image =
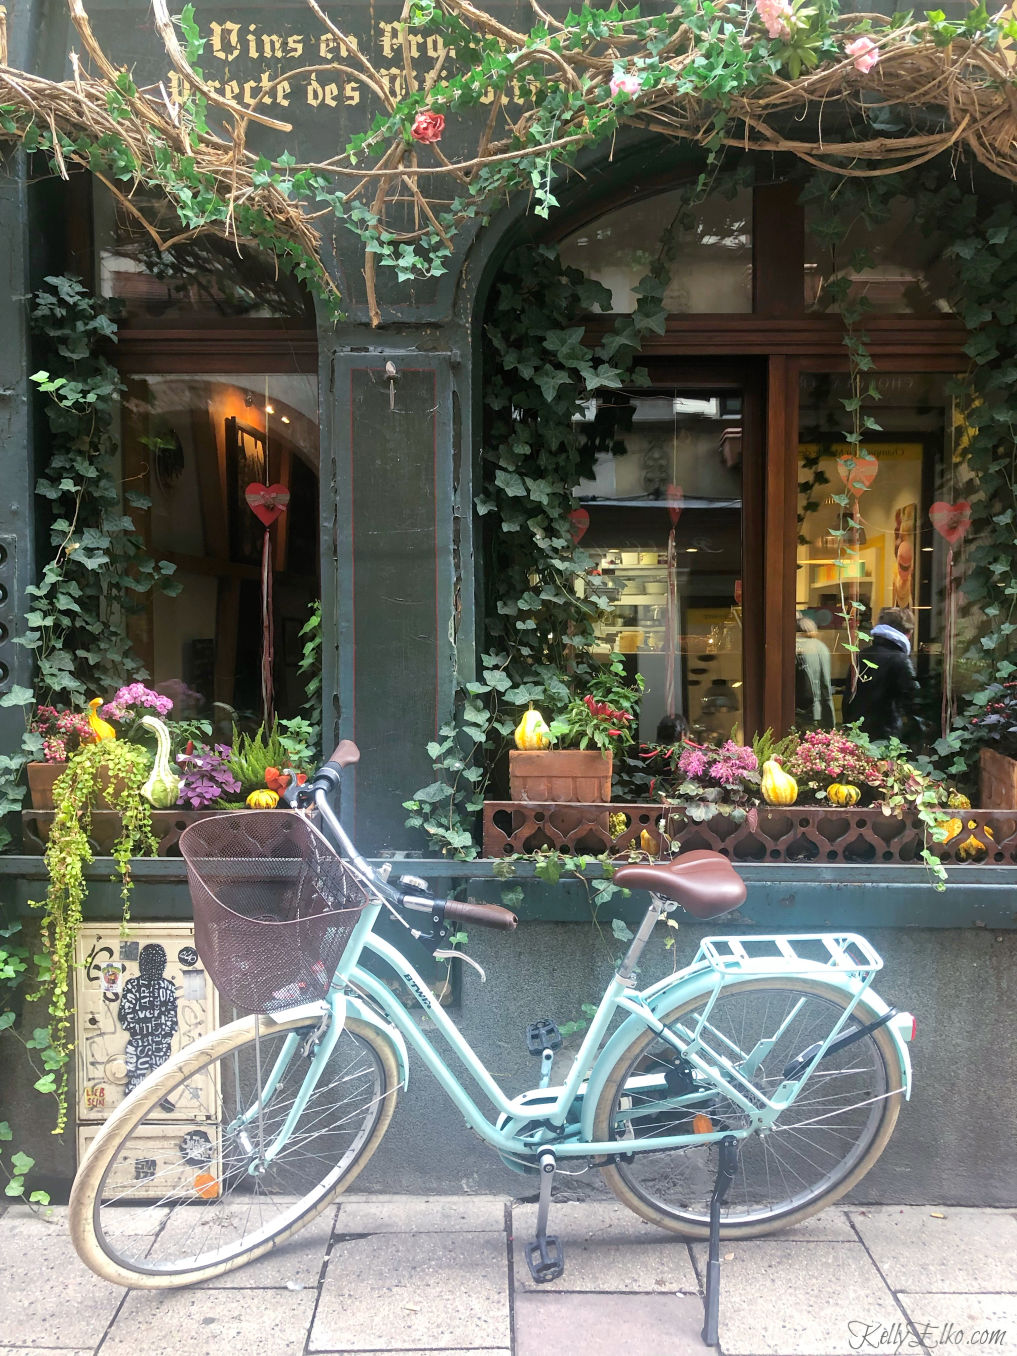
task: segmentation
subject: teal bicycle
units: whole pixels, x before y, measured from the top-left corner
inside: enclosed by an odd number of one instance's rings
[[[360,857],[330,805],[344,769],[360,756],[346,740],[299,795],[323,828],[298,808],[219,816],[193,824],[182,837],[195,911],[197,949],[222,998],[249,1014],[180,1051],[152,1074],[112,1113],[80,1167],[71,1198],[70,1224],[77,1251],[93,1270],[113,1283],[144,1288],[183,1286],[220,1275],[268,1252],[301,1228],[353,1182],[379,1144],[407,1081],[409,1049],[419,1056],[474,1131],[512,1167],[539,1176],[538,1228],[526,1256],[538,1281],[562,1274],[562,1248],[547,1232],[551,1188],[558,1166],[598,1166],[620,1201],[651,1223],[693,1239],[746,1238],[796,1223],[844,1195],[877,1161],[910,1090],[913,1017],[887,1006],[871,986],[883,962],[866,940],[847,932],[786,936],[720,936],[704,939],[687,967],[644,989],[636,983],[639,959],[659,918],[680,906],[699,920],[721,916],[742,904],[746,887],[725,857],[693,851],[668,862],[622,865],[615,882],[651,893],[649,907],[561,1083],[551,1083],[558,1033],[552,1021],[535,1022],[527,1037],[540,1062],[539,1086],[512,1097],[502,1090],[402,952],[374,930],[383,911],[437,957],[455,957],[449,936],[462,925],[513,929],[517,918],[500,906],[434,898],[417,878],[392,879]],[[388,971],[427,1014],[444,1049],[425,1033],[382,977]]]

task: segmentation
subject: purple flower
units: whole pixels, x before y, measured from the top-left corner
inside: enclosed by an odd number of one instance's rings
[[[139,681],[120,688],[111,701],[101,708],[101,715],[114,721],[124,721],[137,715],[138,708],[154,711],[160,717],[166,716],[173,707],[173,699],[156,693]]]

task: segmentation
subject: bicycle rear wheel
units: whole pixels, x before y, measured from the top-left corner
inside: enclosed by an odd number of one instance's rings
[[[837,1200],[869,1170],[885,1147],[896,1122],[902,1088],[900,1063],[887,1029],[879,1027],[852,1045],[823,1059],[771,1130],[740,1139],[737,1173],[722,1209],[722,1238],[750,1238],[799,1222]],[[622,1054],[603,1089],[594,1116],[594,1139],[604,1140],[693,1133],[692,1117],[698,1112],[708,1115],[714,1129],[745,1127],[746,1113],[683,1066],[674,1048],[644,1030]],[[780,1085],[787,1064],[829,1033],[849,1002],[841,990],[818,981],[793,978],[750,980],[725,987],[713,1007],[704,1041],[738,1065],[733,1048],[749,1055],[760,1041],[776,1037],[752,1081],[768,1097]],[[710,1200],[717,1173],[718,1149],[716,1143],[682,1149],[630,1154],[602,1167],[604,1177],[616,1196],[636,1213],[653,1223],[689,1237],[707,1238]],[[676,1007],[661,1020],[692,1026],[708,1000],[701,997]],[[667,1106],[667,1099],[702,1089],[703,1096],[685,1107]],[[876,1016],[861,1002],[848,1021],[869,1022]]]
[[[400,1081],[392,1045],[373,1027],[349,1018],[315,1089],[277,1157],[266,1158],[263,1151],[274,1143],[302,1086],[319,1024],[306,1017],[279,1024],[248,1016],[183,1049],[144,1082],[103,1127],[79,1170],[70,1199],[70,1228],[77,1252],[91,1269],[114,1283],[142,1288],[173,1288],[220,1275],[260,1256],[299,1230],[352,1182],[376,1148],[391,1119]],[[196,1114],[176,1124],[167,1117],[190,1107]]]

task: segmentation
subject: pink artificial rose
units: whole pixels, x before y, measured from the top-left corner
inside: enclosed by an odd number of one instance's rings
[[[436,143],[441,139],[445,125],[445,119],[443,115],[429,111],[421,111],[416,114],[411,129],[411,135],[416,141],[426,144]]]
[[[779,38],[786,39],[790,37],[790,25],[788,21],[793,17],[793,10],[789,0],[755,0],[755,8],[760,18],[766,27],[767,33],[771,40]]]
[[[616,73],[610,81],[609,88],[612,96],[617,96],[620,92],[632,98],[641,91],[641,82],[636,75],[623,73]]]
[[[845,46],[845,53],[852,58],[855,68],[865,75],[873,69],[880,59],[880,49],[868,36],[861,36]]]

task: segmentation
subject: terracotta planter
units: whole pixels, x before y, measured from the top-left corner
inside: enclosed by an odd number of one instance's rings
[[[611,800],[612,752],[602,753],[598,750],[548,750],[511,750],[509,757],[510,789],[513,800],[534,803],[597,803]]]
[[[997,810],[1017,809],[1017,760],[983,747],[980,751],[980,790],[979,803],[981,808]]]
[[[54,810],[55,806],[53,795],[53,787],[58,777],[66,771],[67,763],[63,762],[31,762],[27,764],[27,773],[31,805],[38,810]]]
[[[67,762],[40,762],[27,764],[27,770],[31,804],[34,809],[39,810],[51,811],[56,809],[53,793],[54,784],[67,768]],[[99,810],[107,810],[111,808],[106,796],[100,792],[95,801],[95,808]],[[99,770],[98,779],[101,785],[109,786],[106,769]]]

